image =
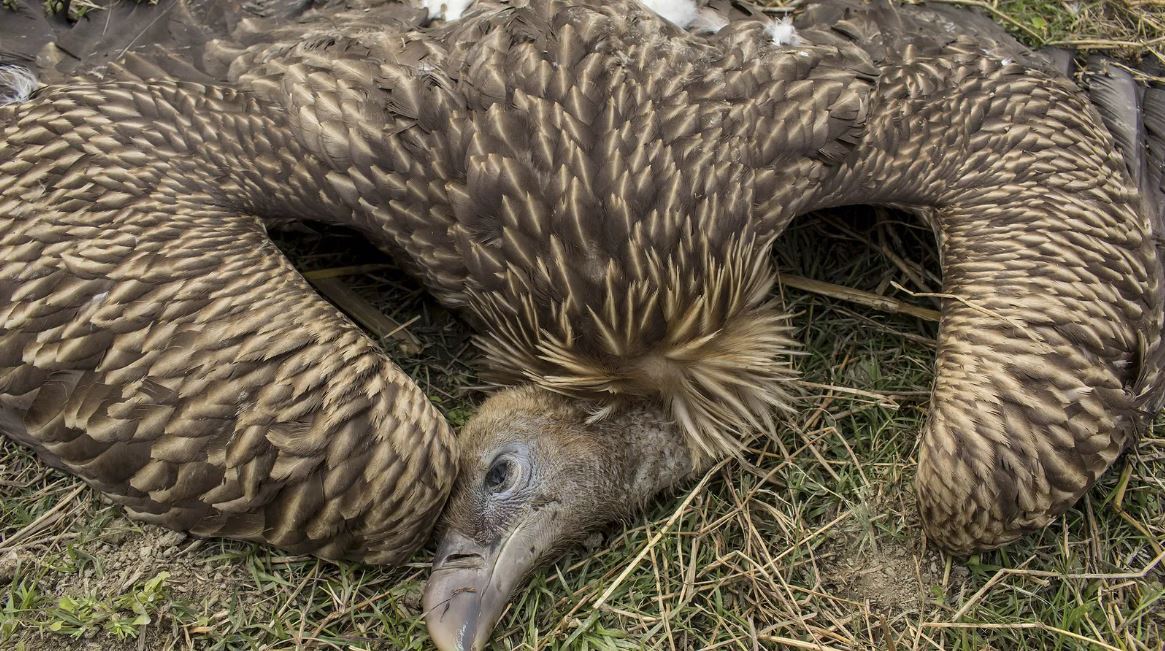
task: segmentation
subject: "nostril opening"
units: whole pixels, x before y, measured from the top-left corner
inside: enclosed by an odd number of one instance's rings
[[[472,553],[454,553],[447,556],[444,560],[445,563],[449,563],[467,560],[476,560],[480,561],[482,558],[480,554]]]

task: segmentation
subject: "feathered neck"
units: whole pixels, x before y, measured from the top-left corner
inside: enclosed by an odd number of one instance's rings
[[[641,402],[614,408],[609,413],[600,415],[601,420],[592,424],[610,439],[608,448],[617,458],[611,460],[617,467],[613,475],[621,479],[616,488],[621,497],[611,505],[626,517],[639,511],[650,499],[709,467],[711,460],[705,455],[695,454],[689,449],[687,433],[663,411]]]

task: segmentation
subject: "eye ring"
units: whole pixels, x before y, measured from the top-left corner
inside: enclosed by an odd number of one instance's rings
[[[503,493],[509,490],[515,482],[518,465],[507,456],[500,456],[492,462],[483,480],[483,487],[489,492],[495,494]]]

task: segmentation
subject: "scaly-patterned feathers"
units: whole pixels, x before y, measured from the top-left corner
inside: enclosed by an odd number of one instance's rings
[[[952,11],[840,1],[807,5],[777,31],[767,15],[732,9],[720,29],[685,32],[633,2],[540,0],[528,3],[477,2],[457,21],[432,24],[421,6],[382,4],[351,11],[327,7],[296,18],[244,19],[214,11],[207,15],[239,26],[229,39],[193,47],[196,84],[157,80],[183,70],[171,53],[141,54],[105,71],[112,82],[46,91],[27,104],[0,110],[6,138],[0,154],[0,428],[158,521],[335,555],[395,559],[422,536],[450,478],[447,431],[418,390],[300,281],[263,235],[259,219],[316,219],[357,227],[478,327],[487,371],[501,383],[529,383],[585,401],[600,413],[613,402],[647,400],[665,406],[702,460],[739,450],[742,437],[790,405],[789,335],[783,314],[768,299],[773,274],[768,245],[795,216],[823,207],[872,202],[915,210],[931,219],[942,249],[945,295],[934,393],[919,464],[920,504],[930,535],[957,552],[1000,544],[1066,510],[1142,429],[1161,401],[1163,290],[1155,227],[1110,133],[1079,90],[989,22]],[[1160,161],[1156,95],[1144,95],[1147,160]]]
[[[286,178],[307,156],[286,140],[263,163],[281,168],[271,177],[242,161],[241,138],[227,138],[227,129],[277,140],[280,131],[234,91],[159,83],[124,83],[47,89],[37,101],[9,108],[0,146],[0,351],[0,411],[20,416],[0,418],[0,430],[111,495],[137,517],[202,534],[257,540],[333,558],[353,557],[375,562],[399,562],[423,541],[456,472],[448,427],[419,390],[350,323],[313,293],[276,249],[253,214],[287,189]]]

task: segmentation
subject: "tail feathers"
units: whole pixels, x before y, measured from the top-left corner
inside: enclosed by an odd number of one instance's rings
[[[58,28],[46,13],[40,0],[12,0],[0,4],[0,64],[13,64],[28,67],[35,66],[38,54],[44,44],[52,41]]]
[[[1145,131],[1145,184],[1147,195],[1152,201],[1150,205],[1154,219],[1154,231],[1159,239],[1165,240],[1165,88],[1147,87],[1142,98],[1142,114]]]
[[[1090,57],[1085,70],[1085,79],[1091,100],[1098,110],[1105,125],[1108,129],[1124,159],[1131,176],[1138,186],[1143,188],[1145,160],[1145,131],[1141,113],[1141,102],[1142,90],[1127,70],[1111,65],[1109,61],[1101,57]]]
[[[289,20],[311,6],[312,0],[257,0],[245,4],[234,0],[171,0],[167,2],[114,2],[73,22],[46,15],[39,0],[13,0],[17,9],[0,9],[0,64],[14,64],[30,68],[44,83],[57,83],[74,76],[99,75],[103,78],[162,76],[192,81],[203,81],[210,78],[200,68],[207,42],[219,38],[228,38],[244,20],[269,15]]]
[[[1131,71],[1101,57],[1093,57],[1087,62],[1084,77],[1091,99],[1111,133],[1142,199],[1142,211],[1148,217],[1160,256],[1165,254],[1165,89],[1140,83]],[[1164,395],[1165,373],[1156,372],[1145,375],[1143,370],[1134,385],[1141,404],[1154,411],[1160,408]],[[1143,369],[1160,369],[1165,351],[1161,346],[1158,332],[1151,332],[1156,345],[1140,345],[1139,366]]]
[[[1091,100],[1102,118],[1124,160],[1131,178],[1141,194],[1146,214],[1150,216],[1154,233],[1158,238],[1165,238],[1165,188],[1162,184],[1165,173],[1165,89],[1148,87],[1137,80],[1133,73],[1103,56],[1094,56],[1089,58],[1084,69],[1084,80]]]
[[[136,52],[131,52],[100,70],[88,71],[82,76],[91,76],[106,80],[175,79],[190,82],[208,83],[216,81],[216,78],[195,65],[185,56],[160,46],[153,45]]]
[[[1076,69],[1077,70],[1074,51],[1058,47],[1049,47],[1038,48],[1037,52],[1042,55],[1048,60],[1050,69],[1070,79],[1075,78]]]

